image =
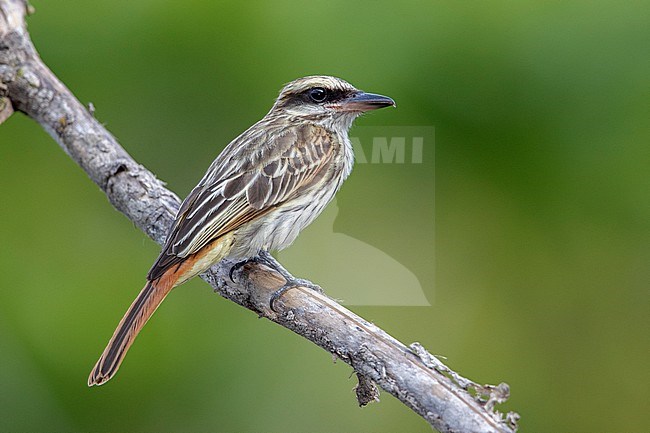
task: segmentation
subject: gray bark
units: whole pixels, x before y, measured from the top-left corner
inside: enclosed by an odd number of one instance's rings
[[[407,347],[382,330],[323,295],[302,286],[285,292],[274,304],[277,313],[269,309],[270,295],[284,283],[284,279],[270,268],[250,262],[235,272],[235,283],[228,276],[233,262],[223,261],[201,276],[222,296],[306,338],[352,366],[360,379],[357,389],[359,404],[364,405],[379,398],[376,384],[397,398],[421,416],[433,427],[441,432],[515,432],[518,415],[512,412],[504,416],[494,410],[494,405],[505,401],[508,396],[508,385],[481,386],[454,373],[417,343]],[[21,112],[38,122],[79,165],[106,195],[111,203],[156,242],[162,243],[179,206],[180,199],[150,172],[131,158],[115,139],[54,75],[40,59],[26,31],[25,17],[34,10],[23,0],[0,0],[0,123],[14,111]]]

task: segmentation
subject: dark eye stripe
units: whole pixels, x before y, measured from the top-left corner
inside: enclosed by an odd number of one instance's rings
[[[302,93],[300,99],[306,102],[315,103],[332,102],[336,102],[348,96],[352,92],[338,89],[312,88],[307,90]],[[325,99],[315,98],[312,92],[318,89],[326,91],[326,95]]]

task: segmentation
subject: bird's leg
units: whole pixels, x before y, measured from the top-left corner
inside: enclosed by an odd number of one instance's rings
[[[285,280],[288,280],[289,278],[293,278],[288,271],[277,262],[273,258],[267,250],[261,250],[256,256],[250,257],[240,261],[234,264],[231,268],[229,272],[229,276],[232,282],[235,283],[233,276],[234,272],[235,272],[244,266],[249,263],[253,263],[262,264],[280,273]]]
[[[258,255],[241,261],[234,264],[230,270],[229,274],[231,281],[235,282],[233,278],[234,272],[250,262],[264,265],[279,273],[285,280],[285,284],[271,294],[270,301],[270,308],[275,311],[274,305],[275,301],[287,291],[292,288],[299,287],[306,287],[319,293],[323,292],[321,287],[303,279],[296,278],[287,271],[280,263],[275,260],[269,252],[265,250],[261,250]]]
[[[313,290],[319,293],[324,293],[321,287],[303,279],[296,278],[287,271],[280,263],[275,260],[267,250],[261,250],[257,257],[257,262],[265,265],[277,271],[285,280],[285,284],[271,294],[270,301],[270,307],[272,311],[276,311],[274,307],[274,302],[278,299],[287,291],[292,288],[301,287],[305,287]]]

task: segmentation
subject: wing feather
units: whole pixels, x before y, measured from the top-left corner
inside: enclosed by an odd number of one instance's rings
[[[151,281],[158,278],[169,268],[182,263],[184,258],[199,251],[210,242],[262,215],[295,196],[299,191],[312,185],[319,174],[327,171],[338,144],[326,130],[314,125],[292,126],[274,134],[262,133],[253,128],[265,126],[258,123],[232,142],[217,158],[199,184],[195,187],[182,204],[173,227],[158,259],[150,270],[148,277]]]

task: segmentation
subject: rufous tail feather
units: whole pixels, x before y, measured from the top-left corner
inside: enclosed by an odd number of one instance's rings
[[[174,286],[175,280],[163,277],[153,282],[149,280],[123,317],[104,351],[92,370],[88,379],[88,386],[101,385],[113,377],[117,371],[131,345],[142,328]]]

